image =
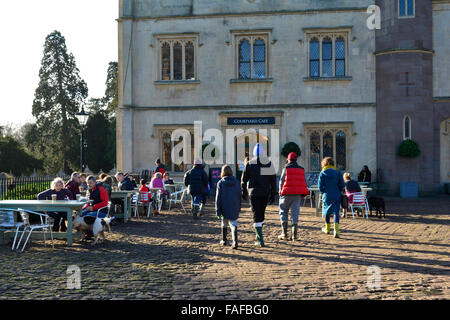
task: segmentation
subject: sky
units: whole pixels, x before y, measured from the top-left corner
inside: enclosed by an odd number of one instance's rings
[[[118,18],[118,0],[14,0],[10,1],[1,1],[0,6],[2,13],[0,25],[0,125],[11,124],[18,127],[28,122],[33,122],[32,109],[34,94],[39,82],[39,71],[43,54],[43,47],[46,36],[55,30],[60,31],[65,38],[68,51],[74,55],[81,77],[87,84],[89,91],[89,97],[100,97],[104,96],[108,62],[118,60],[118,28],[116,19]]]

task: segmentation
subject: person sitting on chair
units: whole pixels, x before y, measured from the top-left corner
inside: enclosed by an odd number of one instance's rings
[[[107,208],[109,201],[108,193],[104,187],[103,187],[101,182],[97,183],[97,182],[94,176],[89,176],[87,180],[88,188],[89,188],[88,193],[89,198],[92,202],[91,204],[87,204],[83,207],[82,216],[88,216],[101,218],[105,218],[108,213],[108,209]],[[99,212],[97,217],[97,212],[100,208],[104,208]]]
[[[52,200],[52,195],[56,194],[56,200],[75,200],[74,196],[73,196],[72,192],[65,188],[64,187],[64,181],[60,178],[55,178],[51,183],[51,188],[45,191],[38,194],[37,199],[40,200]],[[67,212],[49,212],[48,215],[54,219],[54,223],[52,231],[55,232],[66,232],[67,228],[65,223],[67,216]]]
[[[175,182],[171,179],[170,178],[169,173],[167,172],[165,172],[163,176],[164,177],[164,181],[165,185],[173,185],[174,183]]]
[[[358,182],[372,183],[371,182],[371,173],[367,165],[364,165],[362,170],[361,171],[358,176]]]

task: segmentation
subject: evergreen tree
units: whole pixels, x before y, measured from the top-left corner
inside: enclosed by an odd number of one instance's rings
[[[110,117],[115,117],[115,113],[118,107],[118,62],[110,62],[108,66],[107,75],[105,95],[103,98],[103,102],[107,107],[107,112]]]
[[[79,151],[79,125],[75,116],[81,105],[88,95],[88,89],[86,83],[81,78],[73,55],[67,51],[64,37],[57,30],[46,37],[44,48],[44,53],[39,74],[40,80],[38,87],[35,92],[32,114],[36,119],[36,126],[33,130],[34,143],[33,148],[38,148],[44,155],[45,169],[55,173],[62,167],[66,173],[70,173],[72,167],[78,167]]]
[[[27,175],[31,174],[34,170],[38,170],[42,168],[42,162],[26,152],[20,142],[14,138],[10,136],[4,137],[0,133],[0,172],[11,172],[17,176],[23,175]]]

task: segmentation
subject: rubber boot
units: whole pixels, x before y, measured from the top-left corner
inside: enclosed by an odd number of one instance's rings
[[[292,228],[292,234],[290,239],[292,240],[290,241],[296,241],[297,239],[298,229],[298,225],[293,225]]]
[[[232,227],[232,238],[233,242],[232,245],[232,249],[237,249],[238,247],[238,240],[237,231],[237,227]]]
[[[193,220],[194,218],[195,220],[198,219],[197,212],[198,214],[198,205],[193,204],[192,207]]]
[[[256,239],[256,243],[255,241],[254,245],[259,247],[263,247],[265,246],[264,244],[262,231],[262,227],[255,227]]]
[[[326,223],[326,226],[323,228],[322,229],[323,232],[327,234],[329,234],[331,229],[331,223]]]
[[[285,221],[281,222],[282,232],[282,234],[278,236],[278,239],[281,240],[288,240],[288,222],[283,222]]]
[[[334,223],[334,238],[339,238],[339,223]]]
[[[199,216],[203,216],[204,214],[204,207],[203,202],[201,205],[200,203],[199,212]]]
[[[227,245],[227,229],[228,228],[224,227],[222,229],[222,240],[220,241],[220,245],[225,246]]]

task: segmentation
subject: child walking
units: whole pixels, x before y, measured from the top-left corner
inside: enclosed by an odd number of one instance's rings
[[[240,183],[233,175],[231,167],[225,164],[222,168],[221,177],[222,179],[218,182],[216,192],[216,202],[215,206],[218,219],[222,219],[222,239],[219,243],[224,246],[227,245],[227,223],[230,227],[232,236],[232,248],[237,250],[238,244],[237,230],[239,213],[241,208],[241,190]]]

